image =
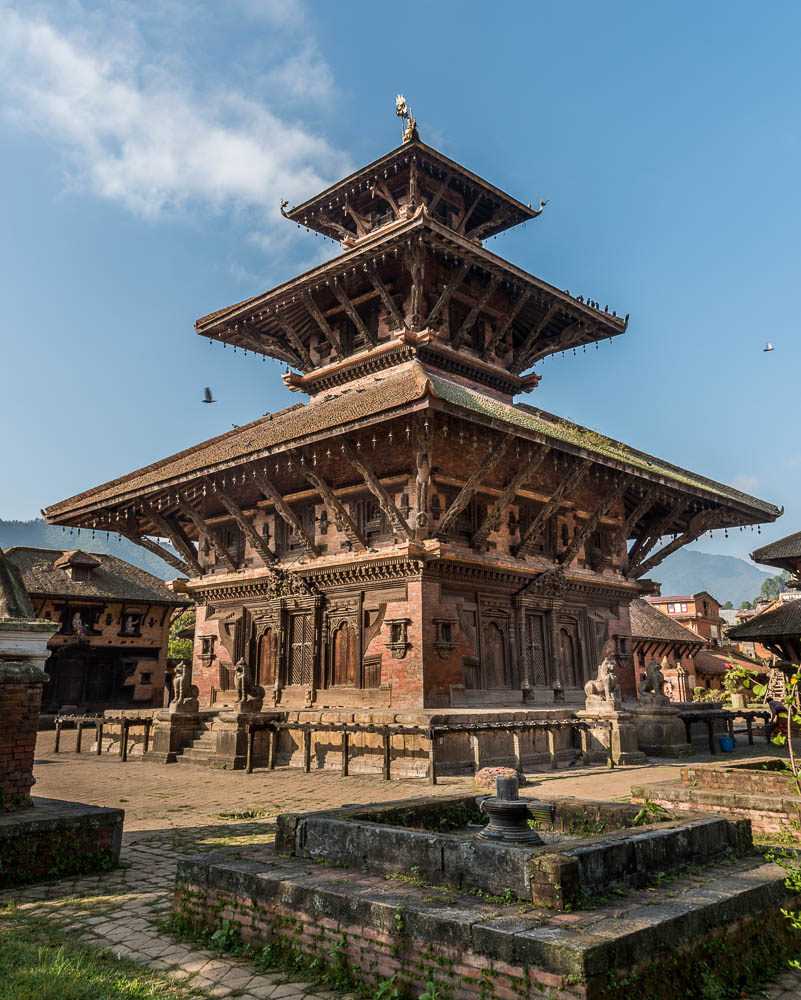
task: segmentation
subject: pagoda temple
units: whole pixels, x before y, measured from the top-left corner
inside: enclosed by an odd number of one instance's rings
[[[288,221],[340,241],[342,253],[292,280],[197,320],[198,335],[286,362],[285,383],[308,398],[44,510],[50,523],[119,533],[160,555],[187,579],[184,589],[198,605],[193,676],[201,705],[230,705],[235,697],[235,665],[244,661],[270,710],[371,708],[420,713],[465,708],[553,711],[578,704],[603,655],[614,656],[623,694],[637,693],[628,605],[654,588],[645,578],[667,556],[712,529],[774,521],[778,508],[514,398],[537,388],[536,364],[548,356],[624,334],[628,319],[550,284],[486,249],[484,240],[541,214],[423,142],[405,104],[402,145],[299,205],[281,207]]]

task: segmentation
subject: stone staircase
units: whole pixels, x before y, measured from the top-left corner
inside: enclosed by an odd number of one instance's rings
[[[176,754],[177,762],[209,765],[215,753],[216,747],[216,735],[213,729],[214,716],[201,716],[193,737],[190,743]]]

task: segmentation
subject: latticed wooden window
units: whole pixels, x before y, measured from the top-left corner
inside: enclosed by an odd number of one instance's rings
[[[310,613],[292,614],[290,619],[289,640],[289,665],[287,683],[291,685],[297,685],[310,686],[312,682],[314,633],[312,617]]]

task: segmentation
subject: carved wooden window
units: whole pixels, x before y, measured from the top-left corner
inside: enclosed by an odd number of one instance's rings
[[[536,686],[550,686],[553,682],[551,666],[547,656],[546,641],[545,614],[530,614],[528,618],[528,633],[530,653],[532,683]]]
[[[276,681],[278,664],[278,638],[277,631],[269,626],[260,638],[259,645],[257,675],[257,684],[266,687],[273,687]]]
[[[363,688],[375,689],[380,687],[381,679],[381,656],[364,657],[363,664]]]
[[[217,532],[217,537],[221,545],[225,548],[236,565],[240,564],[244,555],[244,536],[239,526],[234,521],[221,526]]]
[[[306,549],[306,544],[301,535],[295,532],[294,528],[281,519],[278,523],[279,550],[283,553],[300,551]],[[315,538],[315,511],[313,503],[301,506],[294,506],[293,510],[300,523],[310,538]]]
[[[479,498],[474,496],[457,517],[447,534],[450,537],[468,541],[482,524],[487,508],[486,503],[482,502]],[[447,492],[447,502],[446,511],[457,495],[457,490]]]
[[[362,535],[369,541],[386,539],[390,537],[389,525],[378,503],[373,497],[356,500],[355,508],[357,523]]]
[[[291,615],[289,621],[289,657],[287,683],[291,685],[298,685],[311,686],[313,674],[314,650],[314,631],[312,615],[308,613],[297,613]]]
[[[348,622],[344,622],[335,629],[332,642],[332,682],[334,686],[355,686],[357,679],[357,646],[355,629]]]
[[[530,543],[529,549],[530,553],[549,557],[553,554],[555,547],[554,543],[555,535],[555,519],[551,518],[541,529],[538,537]],[[524,501],[520,503],[519,514],[519,521],[520,539],[524,537],[543,505]]]

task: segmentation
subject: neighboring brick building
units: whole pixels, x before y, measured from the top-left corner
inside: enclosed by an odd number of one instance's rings
[[[705,647],[706,640],[690,629],[663,613],[646,600],[636,599],[630,607],[633,655],[636,669],[641,673],[647,664],[655,660],[660,663],[666,680],[669,684],[668,693],[672,700],[679,701],[689,700],[693,687],[697,685],[695,657]]]
[[[726,623],[720,614],[721,604],[705,590],[692,595],[650,596],[646,598],[647,602],[673,620],[697,633],[712,646],[719,646],[723,638],[723,633]]]
[[[16,568],[33,604],[36,617],[59,623],[60,627],[48,644],[52,653],[45,667],[51,679],[43,694],[43,711],[57,711],[68,705],[95,711],[132,706],[162,706],[168,635],[171,613],[191,602],[175,594],[158,578],[114,556],[81,552],[18,547],[5,551],[6,559]]]

